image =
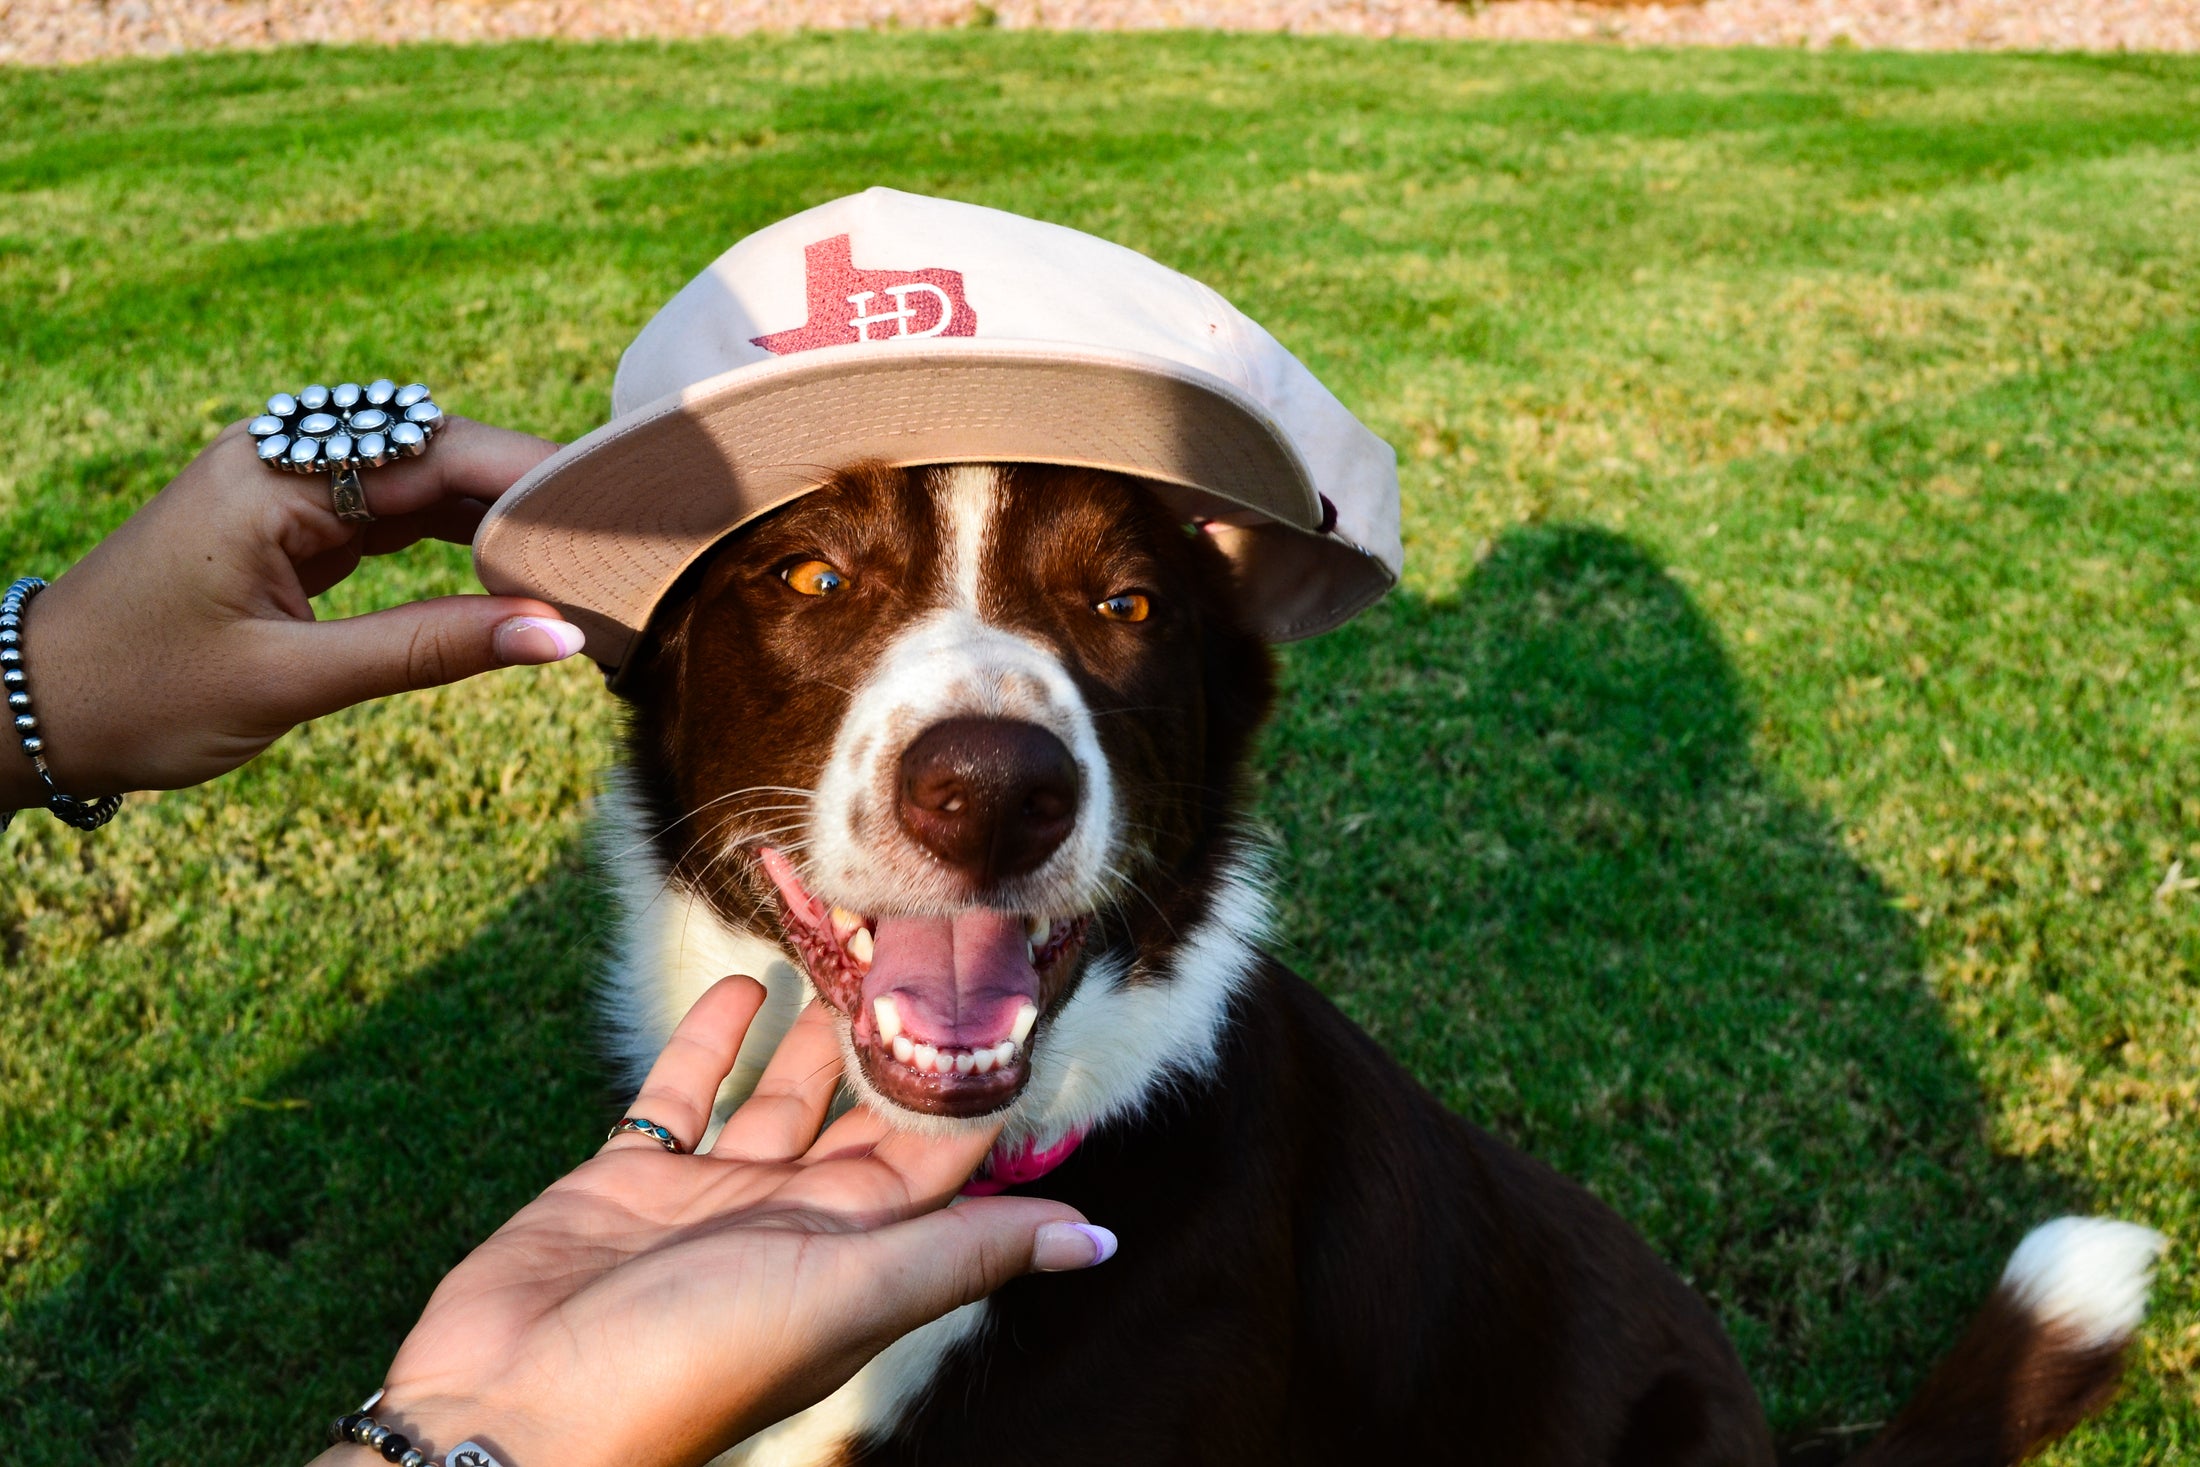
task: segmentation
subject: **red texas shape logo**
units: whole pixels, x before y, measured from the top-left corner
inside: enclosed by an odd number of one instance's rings
[[[978,318],[964,297],[962,272],[947,269],[891,270],[858,269],[853,265],[850,235],[844,234],[810,244],[805,250],[807,320],[802,327],[751,339],[754,344],[780,355],[829,346],[907,338],[974,336]]]

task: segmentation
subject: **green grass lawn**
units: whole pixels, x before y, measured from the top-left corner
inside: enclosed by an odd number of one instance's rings
[[[1784,1435],[1874,1422],[1918,1381],[2030,1222],[2072,1208],[2143,1219],[2176,1239],[2123,1400],[2055,1463],[2175,1463],[2200,1453],[2200,895],[2172,870],[2200,873],[2200,62],[1604,50],[1299,40],[977,34],[802,37],[718,45],[291,53],[0,75],[0,574],[58,571],[266,391],[340,374],[420,375],[453,410],[567,437],[599,422],[618,351],[664,298],[743,232],[874,182],[1023,210],[1124,241],[1213,283],[1273,329],[1402,452],[1408,585],[1376,613],[1286,656],[1287,701],[1266,749],[1264,815],[1281,841],[1285,952],[1455,1107],[1582,1177],[1716,1302]],[[588,1005],[608,912],[588,873],[583,830],[615,715],[587,670],[504,676],[324,722],[212,789],[138,802],[90,839],[31,816],[0,841],[0,1455],[13,1465],[305,1459],[323,1420],[365,1394],[442,1269],[595,1142],[613,1104]],[[331,598],[336,613],[469,582],[456,550],[377,567]]]

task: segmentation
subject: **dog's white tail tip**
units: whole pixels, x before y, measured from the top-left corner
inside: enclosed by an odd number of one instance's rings
[[[2168,1244],[2164,1235],[2141,1225],[2112,1219],[2072,1216],[2047,1222],[2029,1232],[2009,1258],[2000,1285],[2037,1323],[2068,1329],[2082,1337],[2087,1348],[2118,1347],[2133,1334],[2144,1316],[2155,1263]]]

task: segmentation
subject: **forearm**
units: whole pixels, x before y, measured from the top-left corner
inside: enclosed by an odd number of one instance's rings
[[[44,805],[44,790],[29,759],[22,754],[14,733],[11,719],[7,728],[5,741],[0,741],[0,811],[14,811],[30,809]]]

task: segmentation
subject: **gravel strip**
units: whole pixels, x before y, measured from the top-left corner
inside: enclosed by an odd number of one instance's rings
[[[0,0],[0,63],[51,65],[183,51],[317,42],[480,41],[552,36],[579,39],[686,37],[811,28],[944,27],[986,22],[1006,27],[1078,30],[1210,29],[1359,35],[1585,41],[1640,45],[1854,46],[1877,49],[1984,50],[2200,51],[2200,0],[1708,0],[1695,4],[1592,5],[1578,0],[1504,0],[1473,12],[1445,0],[1206,0],[897,0]]]

